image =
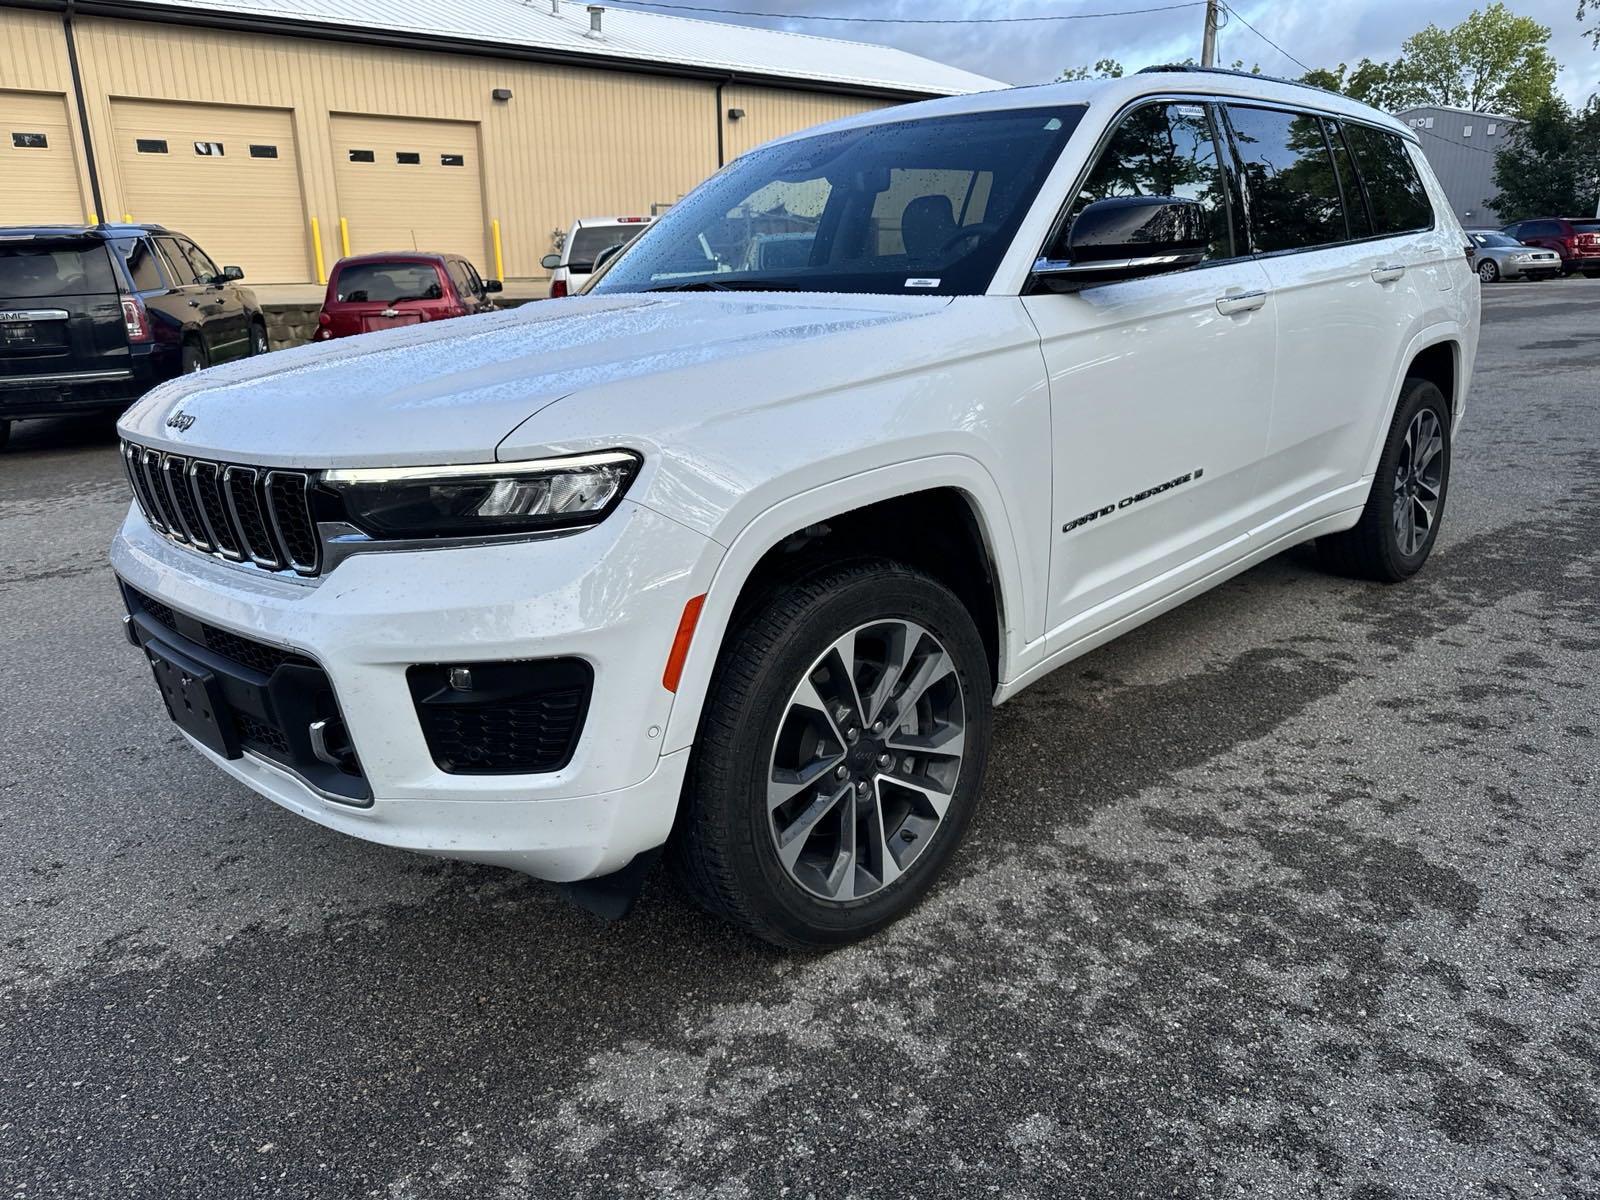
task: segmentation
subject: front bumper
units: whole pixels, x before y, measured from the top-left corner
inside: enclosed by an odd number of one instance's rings
[[[229,565],[166,541],[132,508],[112,546],[112,565],[126,585],[190,618],[309,658],[327,675],[371,796],[363,805],[325,791],[281,764],[248,752],[230,760],[190,740],[223,770],[288,809],[353,836],[419,851],[513,867],[542,878],[566,882],[607,874],[667,839],[675,813],[687,755],[660,753],[673,698],[660,677],[685,602],[714,568],[721,551],[702,535],[627,501],[606,522],[581,534],[509,544],[356,554],[313,583]],[[587,719],[571,759],[560,769],[538,774],[454,774],[440,769],[427,746],[405,671],[412,665],[496,661],[580,657],[594,670]]]

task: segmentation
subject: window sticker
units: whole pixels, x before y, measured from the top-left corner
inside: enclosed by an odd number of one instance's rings
[[[906,279],[904,286],[907,288],[937,288],[941,282],[940,278],[915,277]]]

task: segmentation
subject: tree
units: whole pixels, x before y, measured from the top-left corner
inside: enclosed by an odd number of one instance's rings
[[[1353,69],[1342,63],[1334,70],[1320,68],[1307,73],[1302,81],[1344,93],[1363,102],[1393,111],[1425,104],[1434,104],[1527,117],[1553,96],[1558,66],[1547,48],[1552,31],[1531,18],[1513,14],[1500,0],[1496,0],[1447,30],[1431,24],[1403,42],[1401,56],[1390,63],[1363,58]],[[1587,1],[1600,9],[1600,0]]]
[[[1509,219],[1557,214],[1586,214],[1594,211],[1600,194],[1600,102],[1594,99],[1580,112],[1575,112],[1564,100],[1552,97],[1539,106],[1526,121],[1513,127],[1507,145],[1496,154],[1494,181],[1500,192],[1490,202],[1494,209]]]
[[[1580,22],[1584,21],[1588,11],[1592,10],[1600,15],[1600,0],[1578,0],[1577,18]],[[1600,28],[1586,31],[1586,35],[1593,41],[1597,49],[1600,49]]]
[[[1433,103],[1480,111],[1502,112],[1515,116],[1529,116],[1552,96],[1558,67],[1547,47],[1552,30],[1529,17],[1515,15],[1499,0],[1475,12],[1449,30],[1430,25],[1404,42],[1398,67],[1407,81],[1415,83]]]
[[[1125,73],[1122,65],[1114,59],[1102,58],[1095,63],[1093,67],[1079,66],[1064,69],[1058,77],[1057,82],[1067,82],[1091,79],[1120,78]]]

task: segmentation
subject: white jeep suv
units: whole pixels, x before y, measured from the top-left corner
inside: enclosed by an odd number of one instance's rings
[[[1157,70],[1118,80],[1009,90],[879,110],[779,141],[738,158],[657,221],[578,297],[279,353],[174,381],[145,397],[119,426],[136,501],[111,551],[130,621],[178,727],[218,767],[285,807],[358,838],[510,867],[565,884],[593,908],[621,910],[662,848],[695,898],[758,935],[786,945],[828,945],[867,935],[912,907],[954,854],[982,789],[993,707],[1062,664],[1268,557],[1310,539],[1338,571],[1395,582],[1420,569],[1437,537],[1478,334],[1479,292],[1460,229],[1407,128],[1375,110],[1317,89],[1228,73]]]

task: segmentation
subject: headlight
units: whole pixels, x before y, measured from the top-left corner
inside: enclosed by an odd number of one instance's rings
[[[372,537],[392,539],[463,537],[532,532],[592,525],[603,519],[616,507],[641,464],[638,454],[620,450],[512,463],[456,466],[330,470],[320,479],[342,502],[345,518]]]

